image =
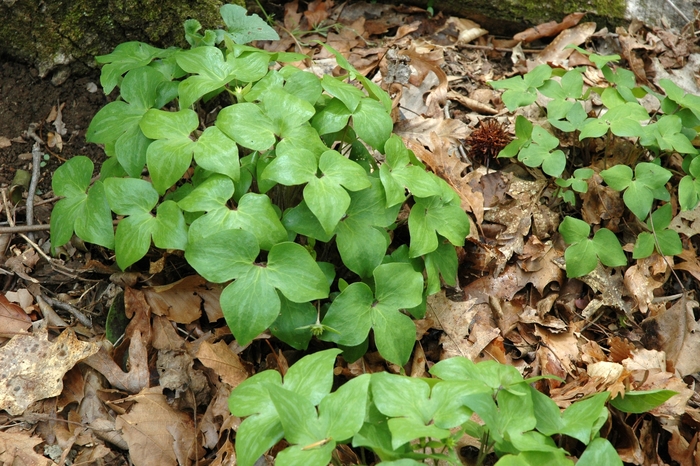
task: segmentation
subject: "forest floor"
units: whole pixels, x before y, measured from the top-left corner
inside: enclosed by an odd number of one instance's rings
[[[472,232],[461,256],[459,290],[446,289],[431,300],[426,318],[417,322],[418,344],[405,372],[422,378],[433,363],[460,354],[476,361],[491,359],[517,367],[524,375],[554,374],[566,380],[565,386],[551,380],[538,386],[563,407],[584,396],[604,390],[621,391],[632,382],[636,389],[673,389],[680,394],[648,414],[612,416],[603,431],[628,464],[697,464],[700,453],[700,398],[695,385],[700,366],[700,332],[695,332],[700,271],[695,250],[700,229],[697,217],[677,215],[684,249],[674,267],[657,254],[622,269],[599,268],[580,280],[568,279],[555,261],[563,255],[557,225],[573,210],[557,201],[555,188],[522,164],[495,158],[490,145],[468,137],[491,120],[498,129],[489,138],[514,134],[514,116],[487,82],[523,74],[540,62],[567,68],[590,65],[584,56],[561,46],[572,42],[594,53],[622,55],[620,65],[633,71],[639,83],[654,87],[661,77],[668,77],[693,94],[700,87],[698,39],[691,28],[681,33],[637,24],[614,31],[600,30],[577,15],[565,22],[527,31],[519,39],[495,37],[472,22],[416,9],[360,3],[339,7],[317,1],[307,8],[290,2],[277,26],[281,41],[259,44],[268,50],[316,53],[315,67],[335,67],[335,63],[313,42],[320,39],[342,52],[357,69],[371,77],[385,76],[383,85],[397,100],[395,129],[425,164],[459,190],[472,218]],[[304,354],[265,334],[244,349],[237,346],[222,318],[217,298],[219,290],[193,274],[180,257],[153,251],[126,274],[118,270],[110,251],[73,241],[48,260],[48,228],[24,233],[26,197],[32,166],[33,133],[42,140],[40,177],[35,198],[34,224],[48,225],[55,201],[50,179],[63,160],[86,154],[98,165],[106,158],[102,148],[84,139],[92,117],[112,98],[101,93],[99,73],[56,81],[38,78],[35,70],[0,57],[0,226],[0,269],[3,285],[0,297],[0,410],[0,464],[233,464],[235,433],[240,420],[229,413],[226,401],[231,388],[250,375],[269,368],[283,371]],[[621,213],[612,213],[622,201],[591,180],[593,192],[576,210],[591,225],[624,223]],[[356,364],[338,363],[336,374],[343,379],[361,372],[400,371],[372,350]],[[129,319],[120,329],[126,335],[113,346],[104,336],[120,326],[106,318],[117,296]],[[605,149],[576,161],[579,167],[599,167]],[[361,464],[353,449],[338,447],[345,464]],[[30,340],[12,345],[10,339],[33,328]],[[21,387],[11,378],[37,377]],[[601,374],[602,362],[621,372]],[[323,349],[327,344],[313,340],[309,349]],[[620,142],[615,149],[629,152],[629,142]],[[398,85],[408,62],[409,79]],[[264,458],[271,463],[281,444]],[[48,334],[35,324],[48,322]],[[10,392],[16,387],[24,399]]]

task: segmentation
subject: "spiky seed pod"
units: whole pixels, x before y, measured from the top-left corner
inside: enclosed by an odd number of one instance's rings
[[[512,137],[501,123],[492,119],[481,121],[478,128],[475,129],[465,141],[469,148],[469,155],[472,162],[487,166],[494,166],[498,165],[496,157],[500,151],[512,141]]]

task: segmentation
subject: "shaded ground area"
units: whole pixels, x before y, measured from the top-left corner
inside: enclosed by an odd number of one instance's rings
[[[67,159],[77,155],[87,155],[97,162],[101,161],[104,156],[100,148],[85,142],[85,133],[94,114],[107,102],[107,98],[95,84],[99,84],[99,74],[79,77],[69,77],[59,85],[53,84],[50,80],[39,78],[36,70],[0,57],[0,186],[11,183],[16,171],[30,169],[32,142],[26,135],[30,124],[37,124],[36,134],[44,140],[48,139],[50,133],[57,133],[56,127],[46,119],[62,105],[62,119],[66,134],[62,135],[62,149],[55,144],[53,148],[45,147],[44,152],[49,154],[40,184],[39,191],[44,194],[50,190],[50,176],[60,162],[60,158]],[[87,90],[92,82],[91,91]]]

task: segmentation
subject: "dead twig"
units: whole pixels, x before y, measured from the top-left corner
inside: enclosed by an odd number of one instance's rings
[[[18,225],[6,227],[0,227],[0,234],[8,233],[12,234],[13,233],[20,233],[42,231],[50,229],[50,225],[46,224],[40,224],[38,225]]]
[[[40,173],[40,167],[42,154],[41,147],[45,143],[35,133],[36,124],[30,124],[26,134],[35,140],[32,150],[32,176],[28,192],[26,204],[26,222],[27,226],[33,225],[34,218],[34,214],[33,210],[34,206],[34,198],[38,184]],[[32,232],[29,232],[29,236],[33,241],[34,237]]]
[[[62,309],[70,313],[79,322],[86,327],[92,329],[93,327],[91,320],[80,311],[71,305],[55,299],[48,297],[44,294],[40,294],[41,298],[47,303],[54,308]]]

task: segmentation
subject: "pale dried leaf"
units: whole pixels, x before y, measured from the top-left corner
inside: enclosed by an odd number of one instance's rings
[[[145,298],[154,314],[164,316],[177,323],[188,324],[198,319],[201,315],[201,309],[204,309],[211,323],[223,317],[219,302],[220,290],[207,282],[201,276],[193,275],[168,285],[143,288]]]
[[[129,347],[129,360],[130,364],[129,371],[125,372],[118,366],[103,347],[99,352],[88,358],[84,362],[105,376],[113,387],[132,393],[136,393],[148,386],[149,376],[147,351],[142,338],[140,331],[136,331],[130,338]]]
[[[9,301],[4,295],[0,295],[0,336],[4,336],[10,338],[17,334],[20,334],[28,330],[32,326],[31,319],[21,307]]]
[[[126,413],[118,416],[116,422],[116,428],[122,430],[124,438],[129,446],[130,458],[135,466],[152,466],[182,465],[189,464],[188,458],[195,450],[195,433],[194,424],[191,418],[183,412],[178,412],[169,406],[160,387],[153,387],[133,396],[123,399],[118,403],[131,407]]]
[[[637,306],[641,313],[646,313],[655,296],[654,291],[663,285],[666,280],[665,273],[667,270],[667,264],[663,257],[658,254],[653,255],[643,259],[638,260],[636,264],[629,267],[624,274],[624,283],[632,297],[636,300]]]
[[[36,401],[60,395],[63,388],[63,376],[78,362],[99,351],[95,343],[79,341],[72,330],[66,330],[53,341],[48,341],[48,332],[44,329],[34,334],[24,334],[13,337],[4,347],[0,348],[0,379],[8,382],[0,384],[0,409],[4,409],[13,415],[21,415],[29,405]]]
[[[641,324],[644,331],[644,344],[649,349],[654,349],[662,351],[666,354],[666,358],[673,363],[675,369],[682,377],[700,371],[700,360],[697,355],[700,354],[700,331],[694,318],[694,311],[699,302],[683,297],[668,309],[662,307],[658,314],[645,319]]]
[[[223,341],[219,341],[215,345],[208,342],[202,342],[196,355],[203,365],[211,369],[220,377],[222,381],[234,388],[248,377],[248,372],[240,360],[239,356],[233,353]]]
[[[11,466],[17,465],[56,466],[54,462],[40,454],[35,452],[34,448],[45,441],[39,436],[32,436],[26,432],[6,432],[0,429],[0,464]]]
[[[571,44],[578,46],[582,44],[595,32],[596,27],[596,23],[592,22],[580,23],[575,27],[563,31],[548,45],[539,54],[534,61],[534,66],[545,63],[556,66],[564,64],[566,59],[571,55],[573,49],[566,47]]]
[[[577,25],[586,13],[582,12],[576,12],[568,15],[559,23],[552,21],[538,25],[516,34],[512,37],[516,40],[527,43],[541,38],[553,36],[570,27]]]

